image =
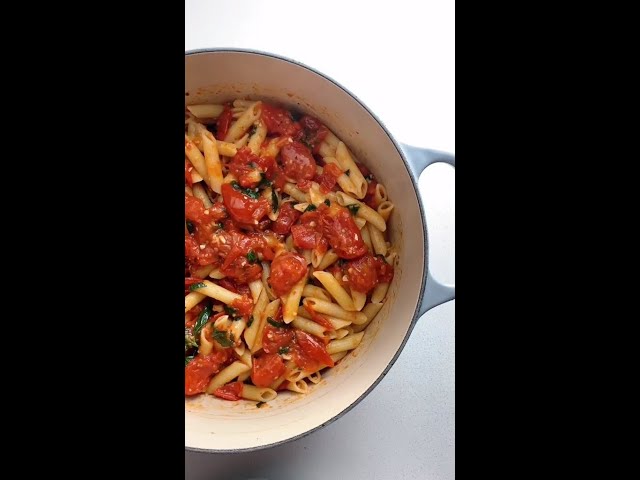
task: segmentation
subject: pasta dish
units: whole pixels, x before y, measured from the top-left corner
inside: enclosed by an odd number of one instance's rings
[[[394,207],[383,184],[357,159],[345,144],[317,119],[262,101],[238,99],[230,103],[191,105],[185,111],[185,395],[211,394],[225,400],[251,400],[261,406],[286,391],[303,394],[322,379],[322,370],[333,367],[359,345],[369,324],[382,307],[393,277],[397,252],[388,240],[387,223]]]

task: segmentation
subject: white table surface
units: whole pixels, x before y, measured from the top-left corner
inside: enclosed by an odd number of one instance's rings
[[[287,56],[311,66],[332,77],[353,92],[373,110],[399,141],[455,153],[455,4],[453,0],[333,1],[185,0],[185,49],[216,47],[253,48]],[[292,479],[454,479],[455,472],[455,300],[430,311],[420,319],[399,359],[381,383],[353,410],[327,427],[297,441],[259,452],[234,455],[214,455],[185,452],[185,478],[287,480]],[[431,269],[442,282],[455,283],[455,176],[452,167],[436,164],[421,176],[419,184],[427,208],[431,254]]]

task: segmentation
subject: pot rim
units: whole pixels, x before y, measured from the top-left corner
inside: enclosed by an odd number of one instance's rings
[[[194,49],[185,51],[185,57],[194,56],[199,54],[216,53],[233,53],[250,54],[267,57],[287,62],[307,70],[327,80],[353,98],[379,125],[383,130],[396,149],[410,178],[413,189],[417,199],[420,212],[420,219],[424,236],[423,275],[417,304],[407,332],[393,357],[384,370],[362,395],[339,413],[325,422],[311,429],[281,441],[259,446],[226,450],[216,449],[207,449],[185,446],[185,451],[216,454],[221,453],[230,454],[253,452],[281,445],[304,437],[332,423],[347,413],[363,400],[379,383],[386,375],[395,363],[402,352],[420,316],[419,312],[423,302],[428,270],[428,237],[424,206],[418,189],[417,180],[414,175],[405,156],[404,152],[382,121],[355,94],[327,75],[305,64],[293,59],[268,52],[252,49],[219,47],[221,48],[210,48]]]

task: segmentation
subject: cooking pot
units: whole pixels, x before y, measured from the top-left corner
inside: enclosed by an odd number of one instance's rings
[[[307,395],[283,394],[260,408],[248,401],[228,402],[206,395],[185,399],[185,448],[189,450],[226,453],[250,451],[280,444],[308,434],[334,421],[358,404],[383,378],[397,359],[419,317],[430,309],[455,297],[455,288],[438,283],[430,274],[428,267],[429,247],[424,208],[416,185],[420,174],[431,163],[442,162],[455,166],[454,157],[448,154],[399,144],[380,121],[356,96],[325,75],[298,62],[265,52],[230,49],[215,49],[185,52],[185,104],[220,103],[238,98],[262,99],[283,105],[318,118],[346,144],[386,187],[395,208],[390,218],[390,240],[399,252],[394,278],[383,308],[366,330],[361,344],[334,368],[325,371],[319,384],[311,386]]]

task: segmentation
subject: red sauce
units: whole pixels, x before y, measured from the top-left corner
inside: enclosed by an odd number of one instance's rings
[[[216,122],[216,138],[221,141],[224,140],[228,132],[230,126],[233,119],[233,114],[231,109],[229,105],[225,105],[224,111],[218,118]]]
[[[229,214],[233,220],[241,224],[256,225],[271,209],[269,202],[264,198],[254,199],[233,188],[230,183],[222,184],[222,194],[224,204]]]
[[[277,379],[285,373],[286,369],[285,365],[281,357],[276,353],[265,353],[260,356],[253,358],[251,378],[253,384],[258,387],[268,387]]]
[[[330,356],[327,352],[324,343],[317,337],[297,329],[295,331],[295,337],[297,348],[293,348],[292,357],[295,363],[304,370],[309,371],[314,371],[324,366],[334,367],[334,363]]]
[[[218,373],[229,361],[232,358],[230,354],[231,349],[227,349],[207,355],[197,354],[193,360],[186,365],[185,370],[185,394],[189,396],[205,392],[208,384],[212,376]]]
[[[294,209],[289,201],[281,205],[279,213],[278,218],[272,225],[272,232],[282,235],[287,235],[290,231],[293,224],[297,221],[301,214],[301,213]]]
[[[393,278],[393,266],[386,263],[386,261],[378,256],[374,257],[368,253],[360,258],[346,263],[342,268],[342,272],[346,275],[347,279],[346,283],[355,290],[360,292],[367,293],[375,287],[379,283],[390,282]]]
[[[324,166],[322,174],[316,176],[315,180],[320,186],[320,191],[325,194],[334,189],[335,185],[336,187],[337,180],[343,172],[339,168],[336,164],[331,163]]]

